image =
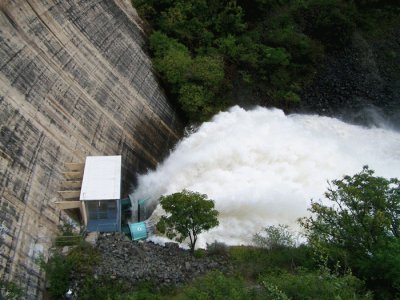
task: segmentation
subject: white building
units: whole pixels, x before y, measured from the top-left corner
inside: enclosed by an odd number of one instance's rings
[[[110,232],[121,231],[121,156],[88,156],[84,164],[64,164],[70,171],[64,173],[65,179],[64,186],[70,189],[59,192],[66,201],[61,201],[57,203],[62,209],[67,210],[79,209],[81,222],[86,226],[88,231]]]

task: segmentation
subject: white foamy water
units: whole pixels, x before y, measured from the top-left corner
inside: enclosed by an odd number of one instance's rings
[[[283,111],[259,108],[249,111],[234,106],[230,111],[218,114],[209,122],[203,124],[196,132],[185,138],[179,143],[164,162],[159,165],[157,169],[139,177],[138,186],[133,197],[144,198],[150,197],[155,202],[160,196],[187,189],[207,194],[209,198],[214,200],[219,213],[220,226],[201,235],[199,239],[199,246],[204,246],[206,242],[220,241],[229,244],[245,244],[250,242],[252,235],[266,225],[286,224],[298,229],[297,218],[308,215],[307,209],[311,199],[321,199],[327,188],[327,180],[337,179],[346,174],[351,175],[361,171],[363,165],[368,164],[379,176],[390,177],[400,177],[400,133],[379,128],[366,128],[347,124],[333,118],[310,115],[284,115]],[[162,210],[158,207],[152,217],[161,214]]]

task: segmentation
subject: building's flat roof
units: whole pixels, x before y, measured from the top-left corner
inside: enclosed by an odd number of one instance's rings
[[[121,179],[121,156],[87,156],[85,164],[83,178],[80,196],[80,200],[105,200],[120,199]]]

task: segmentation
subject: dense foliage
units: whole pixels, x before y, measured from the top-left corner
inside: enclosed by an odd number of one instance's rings
[[[48,282],[49,282],[49,287],[48,291],[53,299],[63,299],[70,286],[71,278],[74,274],[80,274],[83,276],[90,274],[92,274],[92,270],[100,258],[96,250],[89,244],[85,242],[81,242],[70,252],[68,256],[64,256],[57,252],[46,262],[42,259],[40,262],[40,266],[45,270]]]
[[[333,181],[325,197],[332,203],[328,205],[317,202],[313,203],[310,210],[314,216],[303,220],[303,224],[307,231],[310,244],[331,265],[341,266],[344,270],[349,269],[357,276],[367,281],[369,287],[375,291],[380,298],[392,297],[400,294],[400,183],[398,179],[388,179],[374,176],[374,172],[365,166],[361,172],[353,176],[346,176],[342,179]]]
[[[157,229],[162,233],[166,233],[169,238],[175,238],[180,242],[189,237],[191,251],[193,254],[196,245],[198,234],[208,230],[218,225],[218,211],[214,209],[214,201],[208,199],[207,195],[185,190],[181,192],[172,194],[173,195],[162,196],[160,199],[161,206],[168,215],[161,218],[157,225]]]
[[[154,64],[170,93],[175,97],[188,118],[193,121],[203,121],[219,110],[238,101],[243,103],[257,97],[257,104],[275,105],[283,108],[295,105],[300,100],[299,92],[315,75],[324,53],[344,48],[349,42],[355,29],[368,24],[363,14],[399,4],[395,1],[385,0],[258,0],[251,1],[233,0],[132,0],[134,6],[149,23],[151,32],[150,47],[154,56]]]
[[[71,284],[71,278],[82,278],[78,291],[80,299],[202,299],[261,299],[272,300],[305,299],[399,299],[400,259],[399,226],[400,216],[400,183],[398,179],[387,179],[377,176],[367,166],[360,173],[332,181],[326,193],[327,202],[313,202],[310,209],[313,215],[301,221],[305,228],[308,240],[307,244],[298,245],[294,234],[284,225],[266,227],[252,237],[256,246],[227,246],[217,241],[209,245],[206,250],[196,250],[193,261],[200,257],[218,255],[229,261],[231,271],[226,274],[216,271],[207,274],[181,286],[166,286],[162,288],[146,281],[134,286],[121,279],[111,278],[107,273],[102,276],[94,276],[93,268],[100,258],[96,250],[87,244],[81,243],[66,256],[54,255],[47,263],[43,263],[50,286],[49,291],[53,299],[61,299]],[[168,226],[182,238],[189,236],[189,231],[194,228],[208,229],[216,224],[216,212],[210,214],[214,209],[214,205],[205,195],[184,191],[184,192],[166,196],[161,199],[169,216],[176,215],[174,221]],[[167,223],[165,218],[161,225],[166,230]],[[0,286],[0,291],[4,292],[4,286]]]
[[[18,285],[13,282],[9,282],[1,280],[0,281],[0,299],[9,300],[16,300],[23,299],[23,292],[18,286]]]
[[[256,246],[268,249],[278,249],[288,247],[295,246],[295,238],[294,234],[290,231],[288,226],[281,224],[277,226],[269,226],[264,228],[262,232],[258,233],[253,236],[253,242]]]
[[[361,280],[350,274],[339,276],[328,272],[304,270],[300,268],[290,272],[281,271],[261,276],[260,280],[267,289],[269,293],[275,288],[288,298],[285,299],[301,300],[306,299],[350,299],[354,300],[359,299],[367,300],[372,298],[371,294],[367,292],[363,292],[364,284]]]

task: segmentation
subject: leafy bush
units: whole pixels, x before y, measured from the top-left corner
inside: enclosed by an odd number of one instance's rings
[[[21,288],[18,285],[13,282],[6,281],[0,280],[0,299],[9,300],[16,300],[23,299],[23,292]]]
[[[176,90],[179,85],[186,82],[189,70],[192,63],[192,59],[188,50],[185,46],[173,39],[169,38],[164,34],[160,32],[155,32],[150,37],[150,45],[155,55],[154,63],[156,68],[170,85],[171,85],[173,90]]]
[[[215,113],[218,106],[217,102],[213,101],[221,88],[222,82],[224,78],[224,65],[222,60],[219,56],[213,55],[198,55],[193,58],[187,48],[176,40],[168,37],[164,34],[157,31],[152,34],[150,38],[150,45],[155,55],[154,64],[161,76],[168,84],[173,94],[177,97],[182,109],[191,120],[196,121],[207,119]]]
[[[182,107],[182,109],[191,120],[196,121],[203,121],[212,116],[216,111],[212,104],[213,93],[202,85],[189,83],[183,85],[179,91],[179,95],[178,100]]]
[[[176,299],[204,300],[213,299],[224,300],[222,299],[230,300],[249,299],[249,293],[245,286],[245,284],[243,280],[237,278],[227,277],[217,270],[206,275],[205,277],[197,279],[192,285],[184,289],[182,295]]]
[[[53,299],[62,299],[67,291],[69,287],[70,280],[70,276],[73,269],[73,265],[71,261],[59,254],[55,254],[54,256],[49,259],[46,264],[42,259],[41,266],[45,271],[47,280],[49,284],[48,290]]]
[[[200,259],[198,258],[202,258],[206,256],[207,254],[205,250],[203,249],[196,249],[193,254],[194,257]]]
[[[314,216],[302,220],[302,224],[307,231],[308,238],[311,245],[323,258],[329,257],[330,266],[335,265],[339,262],[343,269],[351,268],[355,275],[365,279],[370,287],[377,292],[389,293],[393,296],[400,294],[400,276],[399,251],[400,241],[400,183],[399,179],[389,179],[373,176],[374,172],[365,166],[361,172],[352,176],[345,176],[340,180],[333,180],[325,196],[332,204],[328,206],[321,203],[312,203],[310,210]],[[387,296],[380,293],[380,297]]]
[[[314,269],[317,267],[314,261],[310,247],[303,245],[296,248],[295,247],[287,248],[279,248],[272,250],[247,246],[233,246],[229,248],[229,255],[231,263],[235,266],[235,270],[245,278],[249,280],[255,280],[262,274],[270,270],[280,269],[290,272],[299,267],[303,267],[309,269]]]
[[[100,256],[97,250],[88,242],[82,241],[77,247],[73,248],[66,258],[68,262],[72,265],[74,270],[81,273],[90,273],[95,265],[97,265],[100,259]]]
[[[49,283],[49,292],[53,299],[62,299],[70,286],[71,280],[71,276],[75,273],[77,273],[91,277],[93,268],[99,261],[100,257],[96,250],[87,242],[82,242],[71,251],[66,257],[56,252],[46,263],[42,258],[39,263],[41,267],[45,270],[47,280]]]
[[[273,300],[288,300],[292,299],[290,298],[275,285],[270,283],[264,282],[263,281],[263,285],[266,290],[266,294],[268,295],[268,299]]]
[[[295,241],[294,234],[290,231],[288,226],[281,224],[277,226],[271,226],[265,227],[261,233],[258,233],[253,236],[253,243],[257,246],[262,248],[271,249],[277,249],[287,247],[295,247]]]
[[[102,276],[98,278],[94,278],[93,276],[87,276],[79,288],[79,299],[86,300],[96,299],[97,300],[122,299],[141,299],[139,298],[134,298],[135,293],[130,293],[131,285],[130,283],[112,279],[107,276]]]
[[[224,70],[223,61],[219,57],[215,56],[207,56],[201,55],[203,56],[198,56],[194,58],[191,68],[190,77],[189,79],[194,82],[203,83],[205,87],[214,90],[218,90],[219,86],[224,78]]]
[[[285,299],[286,295],[290,299],[296,300],[309,299],[324,299],[328,300],[345,299],[364,299],[362,300],[372,299],[371,294],[365,292],[363,282],[351,275],[339,276],[333,275],[325,272],[310,272],[299,268],[296,273],[290,273],[281,271],[262,276],[260,280],[267,289],[267,293],[279,291],[281,292],[281,299]]]

